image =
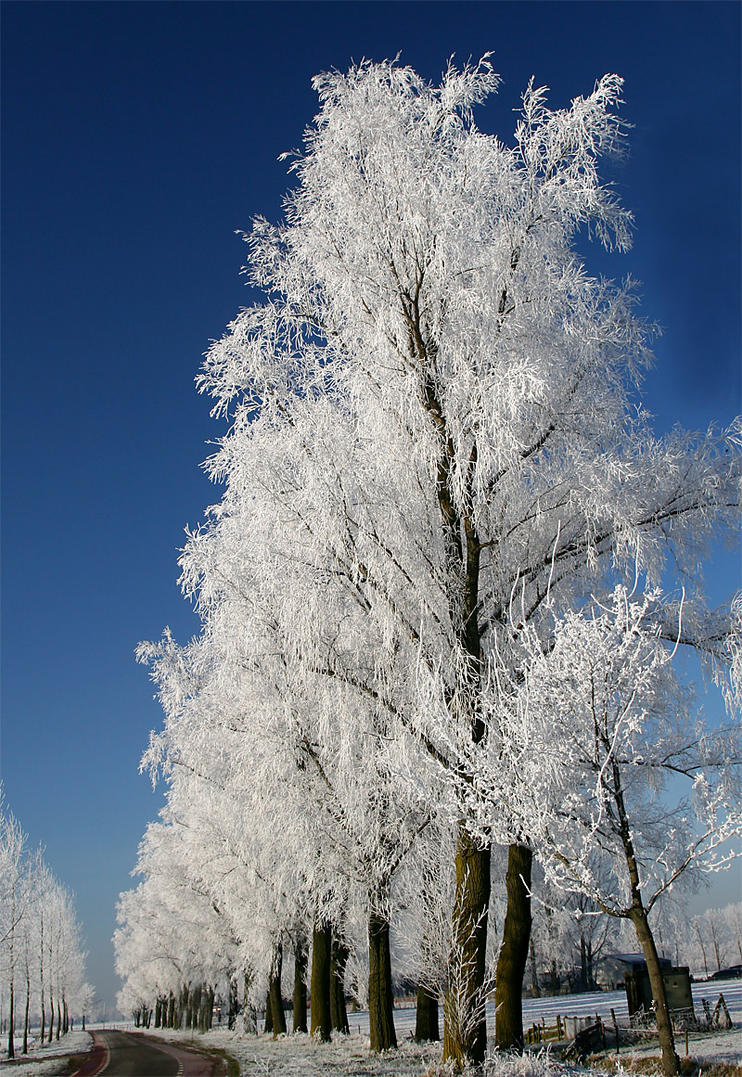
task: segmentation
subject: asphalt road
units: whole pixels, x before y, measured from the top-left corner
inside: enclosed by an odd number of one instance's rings
[[[100,1073],[109,1077],[217,1077],[223,1070],[220,1063],[193,1050],[189,1050],[141,1033],[102,1030],[94,1032],[94,1047],[83,1064],[72,1077],[97,1077]]]

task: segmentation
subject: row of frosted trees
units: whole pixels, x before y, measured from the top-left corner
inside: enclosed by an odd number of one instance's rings
[[[329,1035],[332,978],[365,982],[374,1050],[393,1046],[391,934],[416,977],[423,1012],[443,1000],[444,1056],[458,1065],[483,1059],[488,1039],[484,1004],[494,985],[497,1047],[522,1045],[521,989],[529,950],[534,859],[549,882],[632,926],[647,958],[667,1074],[678,1068],[651,924],[657,901],[682,876],[723,865],[739,827],[739,601],[708,611],[700,582],[709,544],[737,526],[740,426],[656,438],[638,392],[652,330],[638,318],[633,289],[588,276],[575,244],[588,236],[621,250],[629,246],[632,218],[598,174],[599,159],[622,146],[621,79],[609,74],[567,109],[549,110],[544,90],[528,85],[511,144],[478,130],[472,112],[499,84],[487,58],[430,86],[407,67],[369,63],[315,79],[321,107],[291,168],[295,179],[279,226],[258,218],[248,236],[248,278],[255,300],[208,351],[199,383],[230,427],[206,467],[225,492],[181,554],[182,585],[201,615],[201,634],[184,647],[166,636],[140,650],[157,684],[166,719],[143,762],[168,780],[168,807],[142,841],[139,888],[122,898],[119,961],[129,995],[176,992],[220,971],[243,992],[275,990],[284,948],[292,947],[301,971],[311,953],[312,1026]],[[696,650],[724,692],[730,720],[706,726],[676,666],[686,650]],[[503,918],[491,925],[493,875],[506,900]],[[143,925],[157,921],[158,950],[142,953]]]
[[[22,1027],[22,1052],[27,1054],[32,1024],[38,1028],[38,1041],[42,1044],[67,1032],[73,1014],[85,1015],[92,1000],[92,988],[85,981],[85,958],[71,894],[57,880],[44,862],[42,850],[31,850],[22,827],[5,802],[0,785],[0,1013],[8,1032],[7,1058],[15,1057],[15,1037]]]

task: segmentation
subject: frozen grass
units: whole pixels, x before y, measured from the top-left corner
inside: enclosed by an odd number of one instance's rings
[[[441,1064],[441,1044],[417,1045],[409,1039],[401,1039],[399,1049],[379,1055],[370,1053],[368,1037],[357,1034],[337,1038],[332,1044],[322,1044],[306,1035],[286,1036],[275,1039],[265,1036],[249,1036],[217,1028],[204,1036],[192,1038],[189,1032],[162,1031],[163,1037],[209,1048],[220,1048],[238,1061],[242,1077],[399,1077],[451,1077],[451,1070]],[[658,1068],[658,1051],[656,1045],[615,1055],[597,1056],[584,1066],[562,1063],[545,1051],[518,1056],[501,1055],[489,1058],[482,1077],[578,1077],[582,1075],[655,1073]],[[689,1037],[689,1058],[683,1058],[684,1040],[680,1036],[677,1044],[686,1077],[742,1077],[742,1030],[737,1026],[731,1031]]]
[[[304,1034],[282,1036],[274,1040],[269,1036],[248,1036],[226,1030],[216,1029],[193,1040],[194,1045],[222,1048],[240,1063],[240,1074],[258,1077],[378,1077],[418,1077],[440,1059],[440,1046],[435,1044],[417,1045],[410,1040],[402,1041],[398,1050],[378,1055],[370,1051],[368,1038],[362,1035],[339,1036],[331,1044],[324,1044]],[[191,1042],[190,1034],[165,1031],[163,1037]]]

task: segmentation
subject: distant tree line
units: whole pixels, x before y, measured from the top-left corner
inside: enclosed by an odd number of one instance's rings
[[[38,1029],[38,1043],[50,1042],[68,1031],[73,1014],[83,1016],[88,1012],[94,990],[85,980],[85,958],[71,894],[53,875],[44,861],[42,849],[29,849],[27,836],[5,801],[0,785],[0,1019],[7,1034],[7,1058],[15,1058],[15,1035],[22,1028],[22,1053],[27,1054],[32,1025]]]

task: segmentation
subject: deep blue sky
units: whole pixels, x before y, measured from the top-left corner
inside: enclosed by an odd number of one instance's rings
[[[645,396],[661,431],[678,421],[692,429],[729,420],[740,408],[740,7],[735,3],[6,3],[2,5],[3,155],[2,228],[2,775],[11,805],[58,875],[75,890],[90,952],[89,976],[108,1000],[116,993],[110,944],[117,893],[128,886],[139,836],[162,802],[136,770],[150,730],[161,722],[146,673],[132,658],[138,640],[158,638],[166,623],[182,641],[196,630],[195,619],[178,592],[176,557],[184,532],[219,495],[198,471],[209,441],[221,432],[192,386],[202,352],[247,298],[239,273],[244,251],[234,230],[248,227],[253,213],[276,218],[287,180],[278,154],[299,145],[303,128],[317,109],[309,78],[319,70],[395,55],[435,80],[452,52],[462,61],[491,49],[505,84],[478,118],[481,127],[509,137],[520,92],[531,74],[551,87],[555,105],[590,90],[597,75],[614,71],[626,76],[624,116],[634,124],[630,156],[612,175],[638,222],[634,250],[620,257],[587,256],[597,271],[641,279],[645,313],[665,327]],[[739,584],[739,562],[729,556],[708,573],[717,599]]]

